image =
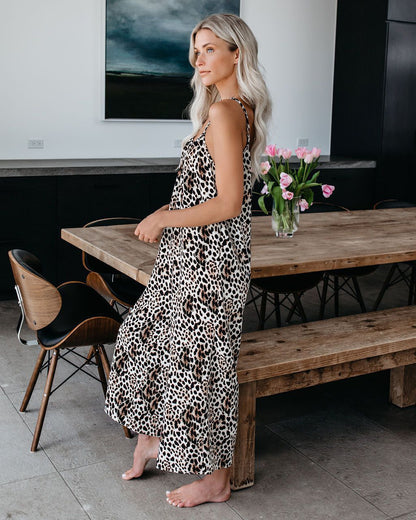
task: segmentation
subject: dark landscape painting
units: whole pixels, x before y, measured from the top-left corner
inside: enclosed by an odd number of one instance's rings
[[[207,15],[218,12],[239,14],[239,0],[160,0],[152,3],[147,0],[106,0],[106,57],[105,92],[105,119],[183,119],[187,117],[185,110],[193,96],[189,85],[193,70],[188,61],[189,37],[194,26]]]

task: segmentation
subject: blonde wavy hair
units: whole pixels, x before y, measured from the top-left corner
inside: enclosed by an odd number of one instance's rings
[[[236,73],[240,98],[254,109],[254,141],[251,148],[252,164],[252,169],[255,179],[260,171],[260,158],[265,149],[267,136],[267,124],[271,115],[271,102],[269,93],[259,68],[258,59],[258,46],[256,38],[246,23],[238,16],[231,14],[213,14],[199,22],[192,31],[190,39],[189,60],[195,71],[191,81],[191,85],[194,92],[193,98],[188,108],[188,113],[193,124],[193,134],[189,137],[194,136],[208,118],[209,109],[212,104],[221,99],[215,84],[208,87],[203,85],[201,78],[196,69],[195,40],[196,34],[202,29],[209,29],[218,37],[225,41],[229,46],[230,52],[239,49],[239,57]]]

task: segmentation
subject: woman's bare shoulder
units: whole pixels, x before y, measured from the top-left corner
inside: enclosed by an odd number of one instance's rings
[[[219,122],[227,122],[233,125],[241,126],[242,121],[241,117],[242,111],[241,106],[232,99],[224,99],[226,100],[219,101],[212,104],[209,110],[209,118],[212,123]]]

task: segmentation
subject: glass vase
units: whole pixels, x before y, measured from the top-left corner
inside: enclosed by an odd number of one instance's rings
[[[299,225],[299,203],[300,197],[295,197],[291,200],[284,200],[283,210],[280,211],[273,200],[272,217],[272,227],[277,237],[282,238],[292,238],[294,234],[297,230]]]

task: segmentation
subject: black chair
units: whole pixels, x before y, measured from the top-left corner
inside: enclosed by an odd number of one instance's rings
[[[366,307],[359,284],[358,278],[373,273],[379,266],[364,266],[358,267],[334,270],[325,272],[323,276],[323,284],[321,297],[320,312],[319,318],[323,319],[326,305],[333,299],[334,303],[334,312],[335,316],[339,316],[339,301],[340,293],[345,293],[357,301],[360,306],[362,312],[366,312]],[[349,212],[350,210],[342,206],[326,202],[318,202],[313,204],[310,211],[315,212],[340,211],[345,211]]]
[[[305,273],[272,277],[253,279],[250,286],[251,299],[247,303],[247,305],[253,303],[259,320],[258,326],[258,330],[264,329],[264,325],[274,312],[276,320],[276,324],[279,328],[282,324],[281,315],[281,307],[289,310],[286,321],[289,323],[295,314],[299,316],[303,322],[308,322],[307,317],[301,301],[301,298],[306,291],[318,286],[323,277],[323,272],[313,272],[311,273]],[[266,316],[267,301],[273,305],[273,310]],[[257,306],[257,300],[261,298],[260,311]]]
[[[105,298],[109,300],[111,305],[116,307],[123,316],[128,309],[134,305],[144,290],[144,286],[115,269],[94,257],[82,251],[82,262],[85,268],[89,272],[85,282]],[[87,223],[84,227],[130,224],[140,223],[140,219],[127,217],[114,217],[110,218],[104,218]]]
[[[399,283],[404,283],[408,288],[408,305],[416,304],[416,261],[410,261],[408,262],[396,263],[392,264],[376,299],[373,309],[377,310],[387,290],[391,287]],[[404,201],[400,201],[396,199],[385,199],[375,203],[373,209],[385,209],[396,208],[415,207],[415,204]]]
[[[40,262],[36,256],[25,250],[15,249],[8,252],[16,284],[15,288],[21,310],[21,316],[17,328],[18,338],[21,343],[27,345],[39,345],[40,351],[20,409],[21,412],[25,412],[40,372],[47,367],[47,377],[41,405],[30,451],[36,451],[41,433],[50,395],[76,373],[82,371],[100,382],[105,395],[107,386],[106,379],[111,368],[103,344],[115,341],[122,318],[96,291],[84,283],[73,281],[62,284],[56,287],[43,276]],[[52,390],[53,383],[58,359],[64,359],[76,368],[65,380]],[[21,335],[23,321],[26,321],[28,327],[36,332],[37,340],[25,341]],[[98,378],[83,368],[87,365],[96,365],[98,372]],[[87,356],[82,355],[75,349],[82,346],[92,346]],[[75,364],[71,359],[71,353],[83,362],[79,365]],[[123,428],[127,437],[131,436],[128,428]],[[47,353],[48,361],[44,362]]]

